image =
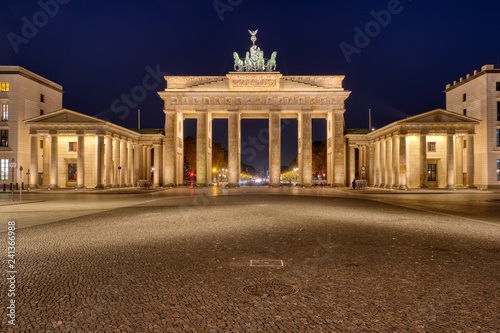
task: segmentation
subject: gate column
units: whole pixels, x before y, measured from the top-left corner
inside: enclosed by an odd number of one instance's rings
[[[229,186],[238,186],[240,179],[241,159],[240,155],[241,147],[241,116],[239,111],[228,111],[228,159],[229,181]]]
[[[271,110],[269,116],[269,159],[270,181],[270,186],[280,186],[281,161],[281,127],[280,110]]]

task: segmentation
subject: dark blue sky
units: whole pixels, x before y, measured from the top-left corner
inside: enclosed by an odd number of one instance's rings
[[[219,12],[215,9],[213,0],[187,1],[146,0],[134,1],[45,0],[39,1],[0,0],[0,65],[19,65],[64,86],[64,106],[76,111],[101,117],[127,127],[137,127],[136,108],[128,112],[112,112],[112,103],[142,84],[145,77],[156,70],[173,75],[224,75],[233,68],[232,52],[236,51],[243,55],[251,45],[248,29],[259,29],[257,44],[268,54],[278,50],[277,69],[285,75],[345,75],[344,87],[353,92],[346,104],[346,128],[368,128],[368,108],[373,109],[373,126],[378,127],[405,117],[445,106],[444,86],[486,64],[498,65],[500,53],[500,1],[443,1],[411,0],[369,1],[217,0]],[[155,92],[165,88],[164,82],[149,91],[145,98],[137,101],[142,115],[142,127],[163,127],[162,101]],[[296,154],[296,122],[291,121],[283,129],[283,164],[287,164]],[[356,27],[365,32],[368,24],[370,42],[358,40],[356,53],[350,54],[350,63],[340,48],[341,42],[355,47]],[[265,124],[261,121],[244,121],[242,140],[258,136]],[[243,155],[243,159],[261,169],[267,158],[267,146],[264,150],[255,149],[257,157]],[[214,141],[227,142],[227,121],[219,120],[214,125]],[[315,121],[313,131],[314,140],[325,139],[324,122]],[[383,24],[375,25],[373,13],[392,10],[390,17],[382,15]],[[186,133],[195,135],[193,122],[187,122]],[[35,31],[26,28],[27,23],[35,25]]]

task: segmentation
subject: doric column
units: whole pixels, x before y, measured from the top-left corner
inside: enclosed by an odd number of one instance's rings
[[[386,143],[385,139],[381,139],[380,144],[380,182],[379,187],[384,187],[385,186],[387,181],[386,176]]]
[[[419,187],[422,188],[427,188],[427,135],[424,133],[420,133],[419,157]]]
[[[334,126],[334,150],[333,154],[334,162],[334,185],[342,187],[346,186],[345,171],[345,155],[344,132],[344,114],[345,110],[344,109],[340,110],[335,110],[334,119],[335,119]]]
[[[50,184],[50,136],[48,135],[44,135],[43,138],[43,177],[42,186],[47,188]]]
[[[399,140],[398,136],[393,136],[392,139],[392,186],[396,188],[399,186],[399,169],[398,165],[399,165],[399,149],[398,143],[399,145]]]
[[[271,110],[269,114],[269,163],[270,185],[273,186],[280,186],[281,161],[281,125],[280,110]]]
[[[241,163],[240,151],[241,147],[240,136],[241,117],[239,111],[228,111],[228,159],[229,181],[229,186],[238,186],[240,181]]]
[[[85,186],[85,137],[83,133],[79,133],[81,134],[78,134],[77,149],[77,188],[84,188]]]
[[[30,152],[31,156],[30,163],[30,176],[28,188],[35,188],[37,187],[38,179],[38,152],[39,146],[38,136],[36,133],[32,133],[31,136],[31,148]]]
[[[160,186],[160,171],[161,173],[160,166],[160,161],[161,157],[160,154],[161,148],[160,150],[160,145],[156,144],[152,147],[154,147],[154,178],[153,180],[154,186]]]
[[[302,182],[301,185],[306,186],[312,186],[312,134],[312,113],[307,111],[303,111],[300,113],[299,120],[300,124],[299,129],[299,149],[301,153],[301,158],[299,161],[299,178]]]
[[[395,182],[392,177],[393,175],[392,168],[393,170],[392,151],[392,137],[388,137],[385,141],[386,142],[385,163],[385,180],[386,178],[385,184],[387,188],[391,188],[392,186]]]
[[[367,173],[368,185],[370,186],[374,186],[375,182],[375,159],[374,161],[375,153],[375,145],[374,143],[370,143],[368,147],[368,160]]]
[[[175,120],[175,112],[165,112],[165,135],[164,146],[165,144],[164,153],[164,185],[169,186],[176,186],[176,155],[176,136],[175,129],[176,131]]]
[[[119,165],[120,167],[120,139],[118,138],[114,138],[113,141],[113,167],[112,165],[113,172],[114,178],[113,176],[114,182],[114,187],[118,187],[120,183],[118,168]]]
[[[348,171],[349,169],[349,175],[348,180],[349,184],[353,184],[352,183],[355,178],[355,146],[351,145],[349,145],[348,148],[348,156],[349,166]]]
[[[197,114],[197,141],[196,180],[197,186],[207,186],[211,181],[211,159],[212,155],[211,136],[211,114],[206,111],[199,111]]]
[[[452,134],[448,134],[447,137],[447,187],[450,188],[455,188],[455,166],[454,145],[454,135]]]
[[[399,177],[399,189],[403,190],[407,189],[407,167],[406,140],[406,136],[404,135],[400,135],[399,138],[399,164],[399,173],[398,171]]]
[[[120,162],[121,169],[120,172],[120,179],[121,177],[120,183],[122,187],[127,186],[128,182],[128,171],[127,164],[128,160],[127,149],[127,142],[124,140],[120,140],[120,150],[121,148],[120,157],[121,155]]]
[[[475,188],[474,177],[474,145],[474,135],[472,134],[468,134],[467,137],[467,187],[470,188]]]
[[[142,179],[142,172],[141,166],[142,156],[142,146],[138,144],[134,144],[134,183],[137,187],[138,185],[138,180]]]
[[[105,169],[103,168],[104,164],[105,154],[104,139],[104,135],[98,133],[97,138],[97,161],[96,169],[97,171],[96,188],[104,188],[104,179],[103,181]]]
[[[127,166],[128,174],[127,178],[128,182],[127,181],[127,186],[134,186],[134,169],[133,150],[133,145],[131,141],[127,142]]]
[[[379,187],[381,183],[381,179],[380,160],[380,150],[381,146],[380,139],[377,138],[375,142],[374,155],[374,161],[375,165],[374,170],[374,186]]]
[[[463,159],[463,136],[459,136],[457,135],[455,139],[455,143],[456,175],[456,179],[455,181],[457,186],[464,186],[464,180],[463,173],[464,175],[463,168],[464,170]]]
[[[144,162],[146,175],[145,175],[148,182],[151,183],[151,148],[152,147],[149,146],[145,147],[145,155],[144,153],[145,160]]]
[[[50,139],[50,183],[49,187],[52,188],[57,188],[58,186],[58,137],[57,133],[55,134],[51,134]]]
[[[113,163],[113,151],[112,149],[113,145],[112,141],[112,137],[106,135],[105,140],[105,147],[106,169],[106,187],[113,187],[114,182]]]
[[[334,112],[328,112],[326,117],[327,125],[327,185],[334,185],[334,157],[333,150],[334,116]]]

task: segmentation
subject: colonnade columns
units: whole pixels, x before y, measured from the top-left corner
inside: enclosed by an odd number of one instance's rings
[[[346,186],[345,171],[345,156],[344,133],[344,115],[345,109],[335,110],[334,115],[334,147],[333,151],[334,167],[334,186],[342,187]],[[312,165],[311,167],[311,178],[312,176]],[[311,145],[312,148],[312,142]]]
[[[385,184],[387,188],[391,188],[395,181],[393,178],[393,174],[392,170],[393,168],[392,153],[392,139],[393,138],[389,137],[385,140],[386,149],[385,154]]]
[[[467,138],[467,187],[470,188],[475,188],[474,179],[474,135],[468,133]]]
[[[85,179],[84,175],[85,173],[85,138],[83,133],[79,133],[81,134],[78,134],[77,145],[77,188],[83,188],[85,187],[84,183]]]
[[[31,152],[30,165],[30,176],[28,188],[35,188],[37,187],[38,179],[38,152],[39,148],[38,144],[38,135],[36,134],[31,134],[31,149],[30,154]]]
[[[123,186],[127,186],[128,182],[128,158],[127,143],[124,139],[120,140],[120,164],[121,170],[119,170],[120,182],[120,184],[123,188]]]
[[[377,138],[375,142],[374,155],[374,165],[375,163],[374,172],[374,186],[379,187],[381,183],[381,179],[380,160],[380,150],[381,146],[379,138],[378,140]]]
[[[425,133],[421,133],[420,136],[419,157],[420,157],[419,164],[419,183],[420,183],[419,187],[422,188],[427,188],[427,137]]]
[[[211,182],[212,174],[211,166],[212,164],[212,145],[211,124],[212,118],[210,113],[206,111],[199,111],[197,114],[197,145],[196,168],[196,182],[197,186],[206,186]]]
[[[144,161],[143,161],[145,169],[145,178],[150,184],[151,180],[151,148],[148,146],[144,147],[145,150],[144,155]]]
[[[142,158],[142,146],[138,144],[135,144],[134,147],[134,167],[133,165],[134,171],[134,182],[137,186],[138,184],[138,180],[142,178],[141,168],[142,162],[141,164]]]
[[[50,183],[49,188],[57,188],[58,186],[58,137],[56,132],[55,134],[51,134],[50,141]]]
[[[398,150],[399,137],[397,136],[393,136],[392,139],[392,187],[397,188],[399,185],[399,148]]]
[[[349,173],[348,180],[349,184],[353,184],[352,183],[355,178],[355,171],[356,173],[355,166],[355,146],[351,145],[349,145],[348,148],[348,157],[349,155],[348,163]]]
[[[463,136],[456,136],[455,141],[455,149],[456,177],[455,175],[456,180],[455,181],[457,186],[464,186],[463,168]]]
[[[228,111],[228,158],[229,186],[238,186],[240,181],[241,165],[241,139],[240,135],[241,121],[241,116],[239,111]]]
[[[43,138],[43,177],[42,186],[47,188],[50,184],[50,136],[48,135],[44,135]]]
[[[399,190],[403,190],[407,189],[407,157],[406,150],[407,152],[406,143],[406,136],[404,135],[400,135],[399,138],[399,168],[398,172],[399,180]]]
[[[105,141],[106,169],[105,173],[106,175],[106,187],[113,187],[114,181],[113,166],[112,151],[112,139],[109,135],[105,137]]]
[[[370,143],[368,147],[368,159],[367,173],[368,185],[370,186],[374,186],[375,180],[375,172],[374,174],[375,167],[375,163],[374,159],[375,153],[375,145],[374,143]]]
[[[103,181],[105,169],[104,168],[104,157],[105,153],[104,142],[104,135],[98,133],[97,138],[97,158],[96,162],[97,162],[96,168],[97,172],[96,187],[94,187],[99,189],[104,188],[104,181]]]
[[[156,144],[153,146],[154,152],[154,178],[153,180],[154,186],[160,186],[160,167],[161,153],[160,145]]]
[[[134,169],[133,150],[133,145],[131,142],[127,142],[127,167],[128,165],[127,172],[127,186],[133,186],[135,185],[134,178]]]
[[[269,166],[270,182],[270,186],[280,186],[281,161],[281,125],[280,110],[271,110],[269,114]]]
[[[118,166],[120,165],[120,139],[118,138],[114,138],[113,141],[113,162],[112,166],[113,172],[114,178],[113,176],[114,182],[114,187],[118,187],[120,182],[118,170]]]
[[[299,183],[303,186],[313,186],[312,177],[312,112],[300,112],[298,121],[299,125],[298,127],[299,131],[298,137],[299,137],[298,157],[299,179]],[[344,151],[344,147],[342,145],[342,151]],[[342,186],[346,186],[343,183]]]
[[[455,186],[455,166],[454,145],[454,135],[448,133],[447,138],[447,187],[450,188],[454,188]]]
[[[380,162],[379,160],[380,166],[380,181],[379,186],[383,188],[386,184],[386,176],[385,178],[386,170],[385,157],[384,157],[386,153],[386,149],[385,140],[381,140],[380,143],[380,152],[379,156]]]

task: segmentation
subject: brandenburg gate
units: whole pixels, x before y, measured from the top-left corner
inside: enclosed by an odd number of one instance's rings
[[[228,119],[228,169],[230,186],[237,186],[240,180],[241,164],[241,119],[269,119],[269,173],[271,186],[279,186],[281,167],[281,119],[298,119],[298,183],[304,186],[312,186],[312,118],[326,119],[327,133],[327,181],[329,185],[345,186],[345,160],[344,123],[345,101],[351,93],[343,89],[342,84],[344,76],[284,76],[275,70],[276,64],[276,52],[266,61],[263,52],[255,44],[256,32],[251,32],[253,45],[243,61],[235,51],[235,71],[223,76],[166,76],[167,88],[158,94],[164,101],[165,123],[165,136],[163,156],[163,185],[170,186],[183,185],[184,148],[183,143],[183,121],[190,118],[197,120],[196,166],[196,182],[198,186],[204,186],[210,183],[212,178],[212,119]]]

